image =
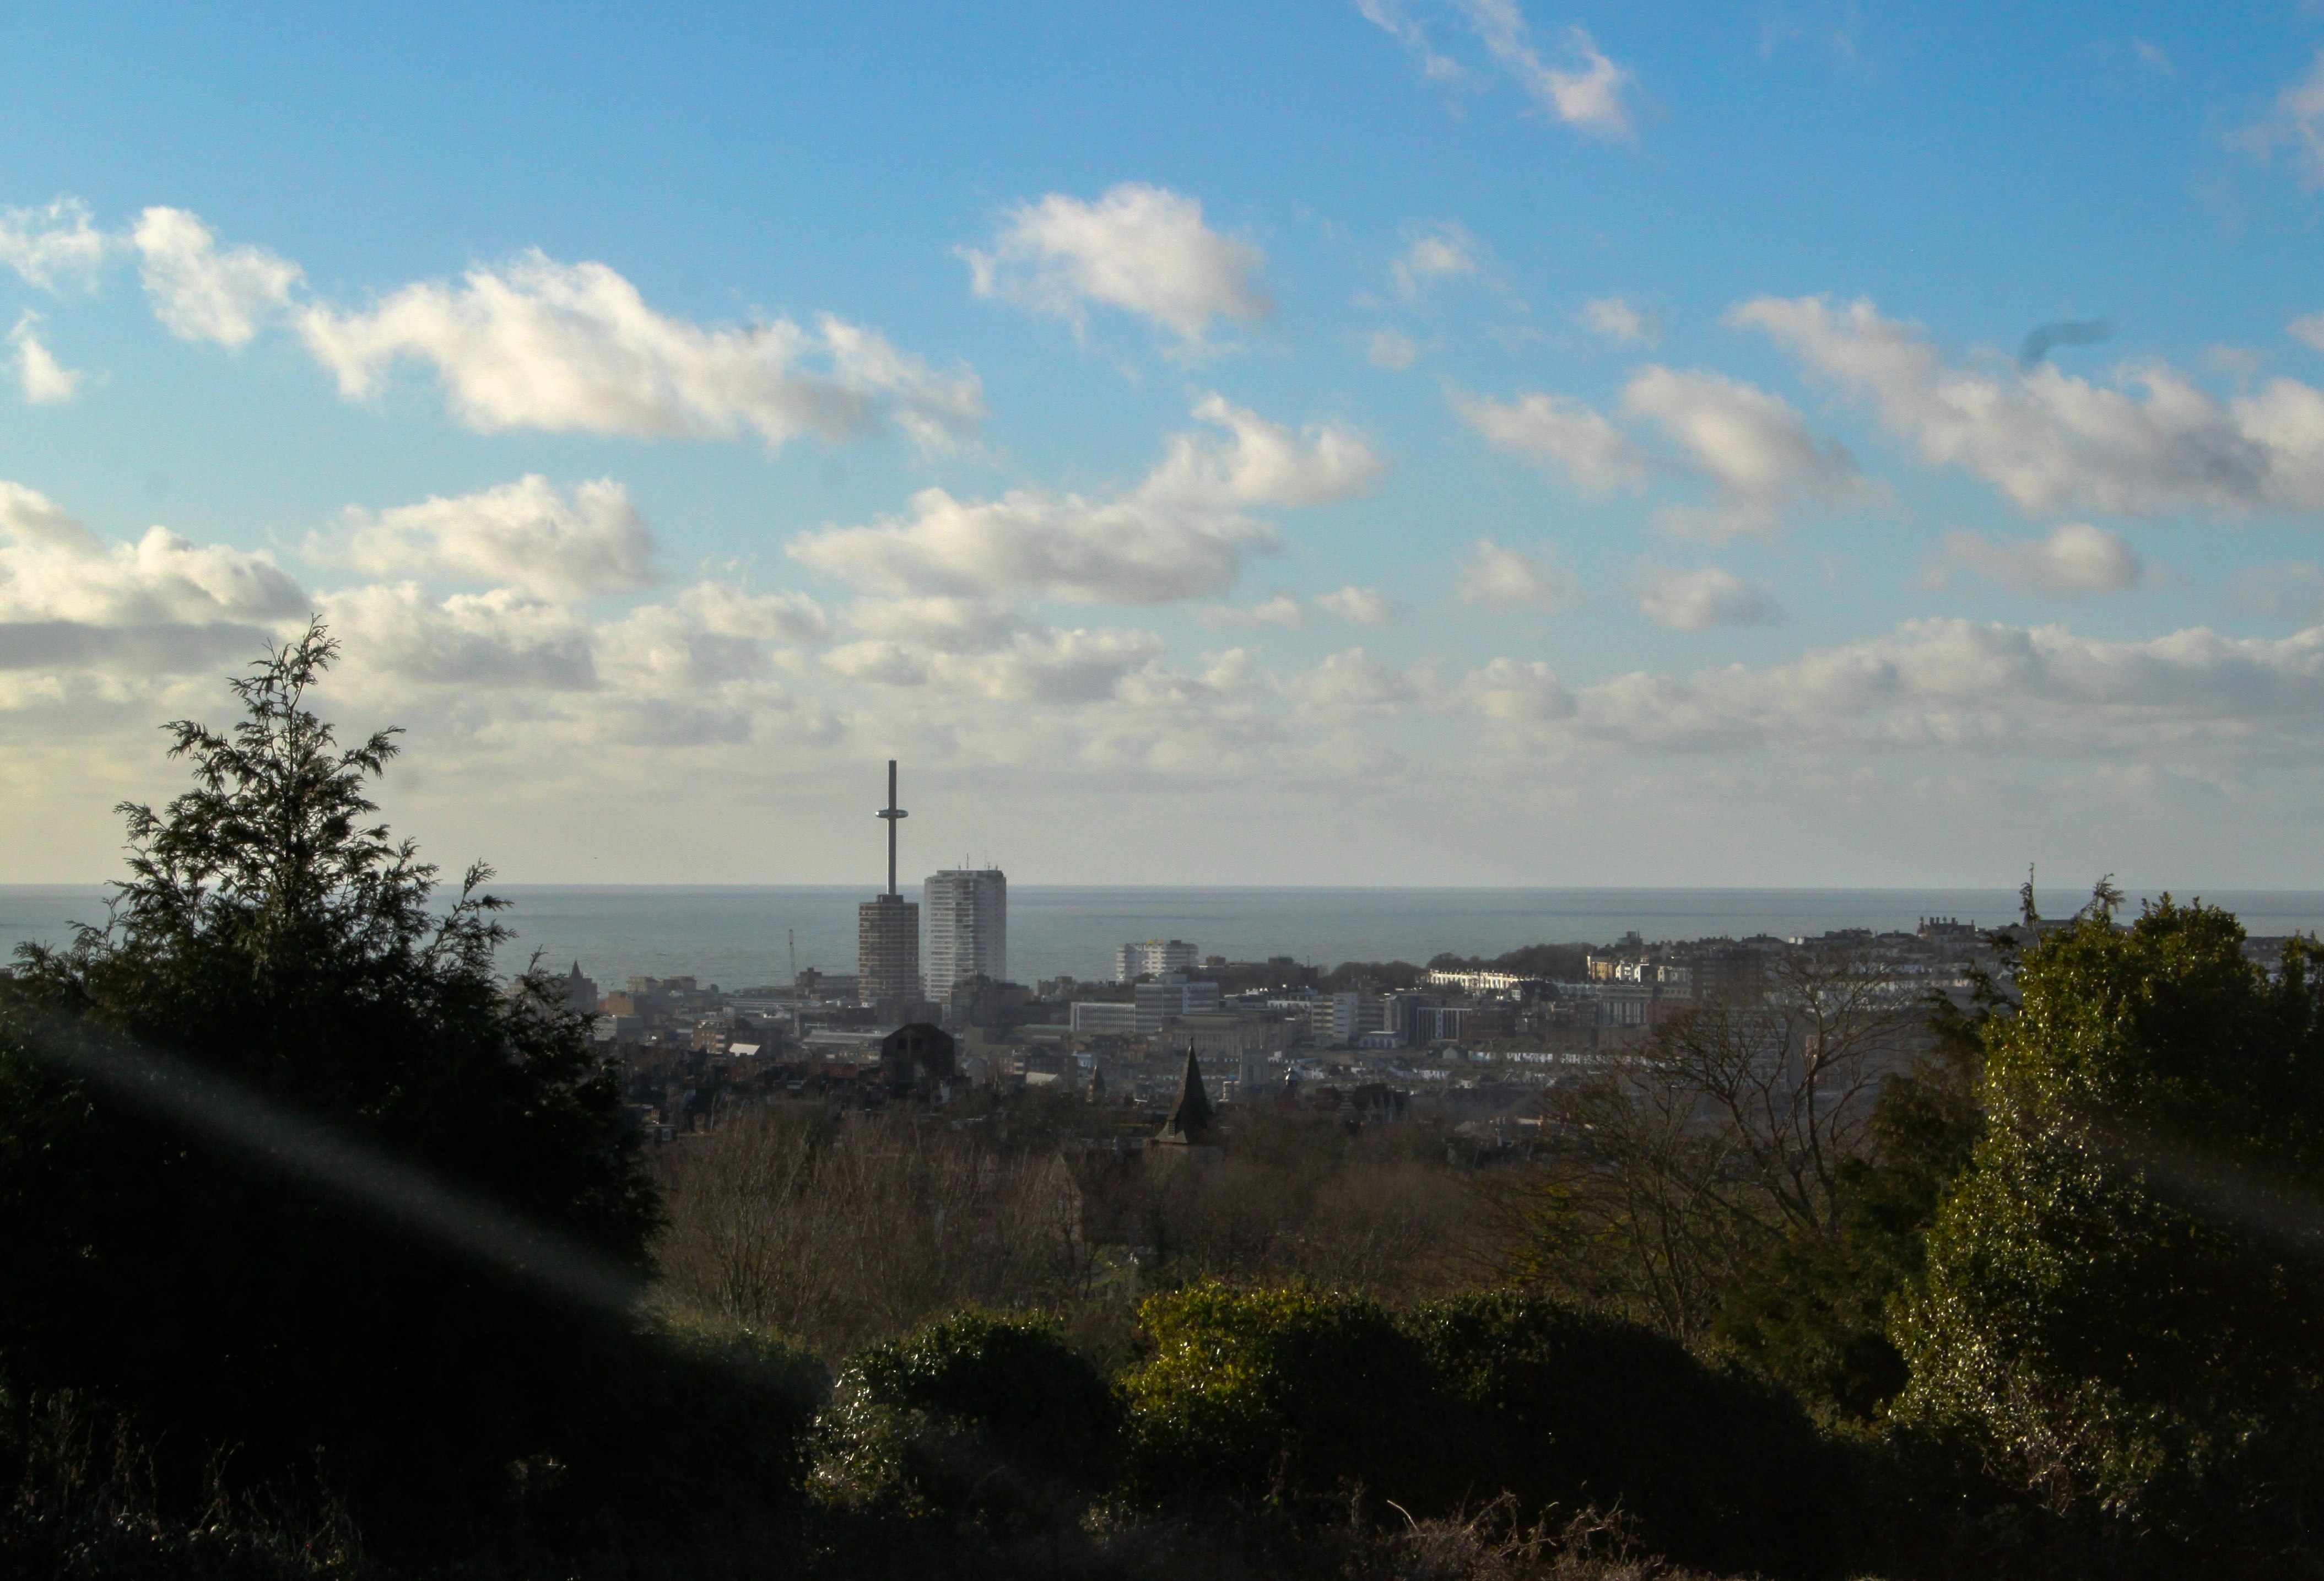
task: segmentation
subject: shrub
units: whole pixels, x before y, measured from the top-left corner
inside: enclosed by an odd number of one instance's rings
[[[1044,1524],[1110,1483],[1117,1456],[1121,1411],[1111,1385],[1055,1328],[1038,1321],[970,1309],[938,1320],[905,1337],[869,1348],[845,1367],[820,1430],[819,1481],[838,1501],[919,1513],[964,1512],[989,1525]]]
[[[1479,1292],[1423,1304],[1406,1318],[1458,1432],[1459,1455],[1447,1465],[1438,1497],[1473,1507],[1499,1493],[1514,1493],[1527,1510],[1620,1508],[1651,1547],[1688,1563],[1797,1572],[1827,1569],[1838,1556],[1836,1511],[1845,1507],[1846,1466],[1789,1398],[1753,1381],[1714,1369],[1677,1344],[1637,1324],[1515,1292]]]
[[[797,1506],[808,1468],[815,1420],[828,1396],[831,1380],[819,1361],[805,1349],[761,1331],[670,1318],[649,1327],[607,1354],[595,1387],[573,1400],[571,1423],[558,1441],[565,1452],[553,1465],[524,1467],[526,1474],[549,1484],[525,1490],[527,1502],[570,1530],[575,1523],[617,1521],[627,1530],[647,1529],[681,1513],[690,1521],[713,1514],[745,1520]]]
[[[1187,1493],[1295,1502],[1359,1485],[1399,1502],[1423,1500],[1440,1475],[1445,1425],[1425,1354],[1384,1308],[1371,1300],[1306,1289],[1246,1290],[1207,1283],[1149,1298],[1139,1308],[1139,1331],[1152,1355],[1124,1384],[1130,1410],[1129,1489],[1135,1497],[1156,1502]]]

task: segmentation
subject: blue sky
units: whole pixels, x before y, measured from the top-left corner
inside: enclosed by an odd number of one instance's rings
[[[973,849],[1038,882],[1997,883],[2028,863],[2181,886],[2324,883],[2315,839],[2324,707],[2324,19],[2296,7],[1553,6],[1537,0],[1375,0],[1285,7],[517,8],[8,7],[0,22],[13,86],[0,185],[0,882],[102,877],[115,863],[114,801],[169,792],[153,725],[219,710],[221,670],[319,610],[347,649],[330,703],[351,725],[410,727],[387,809],[448,862],[484,855],[518,880],[841,882],[876,867],[878,762],[901,754],[930,850]]]

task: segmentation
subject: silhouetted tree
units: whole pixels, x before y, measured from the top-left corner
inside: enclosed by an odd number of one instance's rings
[[[375,1530],[423,1506],[498,1495],[508,1463],[567,1454],[589,1357],[629,1330],[621,1294],[643,1274],[656,1199],[622,1133],[618,1089],[590,1050],[586,1024],[545,982],[498,978],[493,951],[505,937],[476,865],[441,907],[433,868],[377,823],[366,790],[396,751],[392,731],[343,749],[307,700],[337,650],[318,624],[233,683],[244,717],[227,733],[184,721],[168,727],[195,784],[161,811],[127,804],[130,878],[116,886],[107,921],[61,950],[26,947],[0,982],[0,1367],[11,1401],[69,1388],[130,1415],[180,1476],[222,1447],[254,1476],[320,1457],[325,1478],[358,1491]],[[543,1277],[558,1260],[586,1266],[582,1291]]]

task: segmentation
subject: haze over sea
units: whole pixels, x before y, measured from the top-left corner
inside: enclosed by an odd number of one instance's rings
[[[1181,938],[1236,960],[1286,955],[1325,966],[1347,960],[1425,960],[1441,952],[1490,957],[1531,942],[1609,943],[1632,929],[1649,940],[1768,933],[1790,938],[1849,928],[1910,929],[1923,917],[1943,915],[1990,927],[2015,917],[2016,894],[2006,889],[1905,890],[1022,886],[1010,887],[1009,956],[1011,975],[1027,983],[1067,973],[1087,979],[1108,975],[1118,943],[1156,937]],[[873,892],[856,886],[556,886],[493,885],[512,906],[503,915],[518,935],[502,957],[506,968],[520,969],[534,951],[560,970],[575,960],[603,985],[631,976],[689,974],[729,989],[788,981],[791,934],[799,965],[847,974],[855,968],[855,906]],[[25,941],[66,942],[73,921],[101,921],[105,890],[97,885],[0,886],[0,951]],[[2219,892],[2200,897],[2236,912],[2254,935],[2324,929],[2324,891]],[[2045,914],[2066,914],[2085,898],[2082,886],[2060,883],[2041,891]],[[2133,892],[2134,904],[2157,892]]]

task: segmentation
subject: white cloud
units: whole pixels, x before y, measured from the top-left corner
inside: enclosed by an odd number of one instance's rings
[[[564,606],[506,588],[454,596],[438,602],[416,583],[369,585],[322,596],[322,612],[346,654],[346,670],[354,685],[364,690],[391,689],[398,684],[450,688],[562,691],[591,691],[598,686],[595,634],[586,618]]]
[[[1311,505],[1349,497],[1368,488],[1385,464],[1358,434],[1333,425],[1312,425],[1299,432],[1213,397],[1199,402],[1194,414],[1226,430],[1225,438],[1189,434],[1173,437],[1163,460],[1137,488],[1106,500],[1019,488],[993,500],[964,501],[937,487],[919,492],[907,518],[811,532],[794,540],[788,551],[804,563],[874,592],[973,597],[1050,596],[1080,601],[1155,603],[1221,593],[1231,585],[1246,552],[1273,547],[1273,530],[1244,513],[1246,507]]]
[[[858,598],[845,610],[846,625],[853,631],[872,638],[908,641],[951,652],[987,649],[1007,644],[1029,626],[1028,617],[1021,608],[995,598],[938,596]]]
[[[1145,319],[1190,343],[1202,343],[1215,318],[1255,322],[1272,312],[1272,302],[1258,278],[1265,257],[1257,247],[1210,229],[1199,200],[1148,183],[1125,181],[1111,188],[1092,204],[1056,192],[1009,211],[990,249],[961,248],[977,295],[1006,300],[1084,326],[1090,304],[1117,308]]]
[[[1316,597],[1314,602],[1320,610],[1352,624],[1377,627],[1393,624],[1396,617],[1395,606],[1390,600],[1375,589],[1349,586]]]
[[[1312,612],[1360,625],[1379,626],[1392,624],[1397,616],[1396,604],[1376,589],[1350,586],[1317,596],[1305,604],[1290,594],[1277,594],[1249,608],[1218,605],[1198,612],[1197,617],[1205,626],[1232,628],[1252,628],[1268,625],[1292,628],[1306,626]]]
[[[1278,594],[1248,608],[1220,606],[1199,611],[1198,618],[1206,625],[1214,627],[1244,628],[1269,625],[1296,628],[1305,625],[1307,619],[1306,610],[1297,598],[1288,594]]]
[[[2117,533],[2086,523],[2065,523],[2039,539],[1995,541],[1969,531],[1947,534],[1941,553],[1930,569],[1930,581],[1941,587],[1956,569],[1986,578],[2015,591],[2071,595],[2126,590],[2138,585],[2146,572],[2141,559]]]
[[[1391,710],[1418,695],[1411,680],[1401,672],[1368,655],[1362,648],[1352,648],[1331,654],[1308,670],[1285,677],[1280,683],[1284,694],[1309,709],[1329,712],[1376,712]]]
[[[1654,622],[1673,630],[1699,631],[1723,625],[1775,624],[1783,618],[1771,589],[1762,583],[1748,582],[1720,567],[1703,566],[1690,570],[1650,565],[1641,572],[1639,608]]]
[[[1777,395],[1721,374],[1649,366],[1634,374],[1623,392],[1625,409],[1655,422],[1686,451],[1693,467],[1714,485],[1718,495],[1709,510],[1677,509],[1661,513],[1662,524],[1686,536],[1720,541],[1739,534],[1766,534],[1780,527],[1782,512],[1802,502],[1842,504],[1876,497],[1843,448],[1831,440],[1818,441],[1797,410]]]
[[[1451,82],[1461,80],[1465,74],[1458,62],[1435,49],[1425,27],[1413,16],[1407,0],[1356,0],[1357,8],[1367,19],[1391,34],[1421,59],[1425,74],[1432,80]]]
[[[76,396],[85,377],[81,372],[62,367],[40,337],[36,328],[42,319],[40,314],[28,309],[22,313],[7,338],[15,352],[16,369],[26,402],[34,405],[69,402]]]
[[[2288,333],[2312,349],[2324,351],[2324,311],[2302,316],[2292,320],[2287,326]]]
[[[1439,280],[1477,273],[1474,238],[1458,223],[1445,222],[1414,236],[1404,254],[1391,264],[1391,273],[1398,295],[1407,302],[1416,301],[1425,290]]]
[[[968,369],[943,375],[870,330],[825,315],[811,332],[786,317],[744,328],[706,328],[654,311],[630,282],[601,263],[563,264],[533,251],[502,269],[473,268],[456,288],[427,282],[406,286],[362,313],[312,307],[300,318],[305,341],[351,401],[372,395],[388,367],[408,358],[432,365],[459,421],[482,432],[530,429],[654,437],[725,438],[752,430],[772,448],[808,432],[834,440],[870,427],[884,412],[925,448],[942,449],[975,431],[984,414],[981,383]]]
[[[1299,430],[1262,418],[1213,393],[1192,409],[1195,419],[1227,430],[1224,443],[1214,436],[1185,433],[1172,437],[1165,458],[1141,491],[1158,497],[1218,507],[1250,505],[1310,506],[1351,498],[1367,492],[1385,468],[1386,461],[1356,430],[1333,423],[1311,424]]]
[[[1650,467],[1645,452],[1595,409],[1571,398],[1534,391],[1507,403],[1455,393],[1452,397],[1456,411],[1492,446],[1529,463],[1558,465],[1578,488],[1596,495],[1643,485]]]
[[[2324,187],[2324,50],[2319,50],[2304,75],[2281,90],[2268,115],[2242,133],[2238,140],[2246,149],[2264,158],[2280,147],[2288,150],[2304,184],[2311,188]]]
[[[703,581],[687,587],[669,602],[644,605],[599,630],[595,645],[599,672],[610,683],[628,691],[667,696],[693,693],[766,674],[772,666],[765,643],[817,642],[830,635],[830,621],[814,600],[795,593],[755,594],[726,582]]]
[[[310,536],[307,550],[311,557],[340,561],[374,576],[491,583],[515,587],[540,598],[573,599],[641,587],[653,580],[654,540],[622,485],[609,478],[579,484],[567,497],[539,474],[453,499],[439,497],[374,513],[350,508],[337,532]]]
[[[141,280],[156,315],[174,337],[191,341],[208,341],[235,350],[254,338],[262,320],[288,307],[293,289],[304,280],[300,266],[254,245],[220,251],[213,233],[196,215],[179,209],[154,206],[143,211],[130,238],[141,256]]]
[[[732,583],[705,579],[680,592],[672,606],[702,629],[715,635],[757,641],[800,643],[824,641],[832,633],[832,622],[820,605],[809,596],[793,591],[755,593]]]
[[[2163,48],[2146,40],[2135,38],[2131,42],[2133,55],[2141,66],[2158,75],[2167,76],[2175,74],[2175,67],[2169,54]]]
[[[1104,501],[1022,488],[989,500],[961,500],[938,487],[914,495],[909,515],[869,525],[825,529],[794,539],[788,551],[803,563],[876,592],[982,596],[1047,596],[1083,601],[1161,602],[1222,592],[1233,582],[1246,550],[1273,547],[1275,535],[1265,524],[1238,513],[1185,509],[1137,494]]]
[[[889,687],[924,686],[928,680],[929,655],[926,652],[899,642],[870,640],[835,646],[821,656],[821,661],[835,672],[849,679]]]
[[[1653,346],[1660,340],[1663,328],[1660,315],[1655,310],[1619,298],[1602,298],[1587,300],[1577,315],[1578,321],[1604,338],[1620,345]]]
[[[1521,661],[1501,656],[1470,672],[1459,684],[1458,693],[1470,706],[1489,717],[1501,720],[1538,722],[1570,717],[1577,708],[1573,694],[1560,682],[1549,665],[1541,661]]]
[[[1567,52],[1579,69],[1547,67],[1526,39],[1523,19],[1513,0],[1471,0],[1489,45],[1534,93],[1564,122],[1598,134],[1628,137],[1634,130],[1628,98],[1635,89],[1635,76],[1603,54],[1585,28],[1571,26],[1563,37]]]
[[[1729,321],[1762,328],[1809,366],[1872,404],[1889,430],[1914,443],[1930,464],[1958,466],[1996,485],[2029,514],[2083,510],[2135,514],[2182,511],[2316,510],[2324,507],[2324,392],[2290,379],[2274,379],[2256,393],[2221,403],[2164,365],[2133,370],[2126,388],[2098,385],[2043,363],[2026,370],[1976,371],[1947,365],[1916,327],[1881,318],[1868,300],[1836,309],[1826,298],[1793,300],[1758,299],[1734,310]]]
[[[1400,370],[1409,367],[1427,347],[1403,332],[1392,328],[1381,328],[1374,331],[1366,342],[1366,358],[1375,366],[1391,370]]]
[[[157,525],[134,543],[103,543],[82,523],[39,494],[14,483],[0,483],[0,622],[60,622],[100,628],[263,623],[297,615],[306,607],[306,595],[268,556],[217,545],[201,546]]]
[[[1101,702],[1112,697],[1127,677],[1158,660],[1164,644],[1151,633],[1075,629],[1022,633],[1005,648],[959,653],[938,652],[930,656],[929,683],[1004,702],[1067,704]]]
[[[1553,66],[1545,58],[1516,0],[1451,0],[1440,8],[1482,47],[1490,60],[1539,105],[1564,123],[1598,134],[1626,137],[1633,133],[1630,100],[1637,88],[1634,74],[1605,56],[1588,32],[1578,26],[1566,28],[1562,40],[1564,64]],[[1458,61],[1438,49],[1412,0],[1357,0],[1361,14],[1419,55],[1430,79],[1456,81],[1465,75]]]
[[[1579,584],[1573,575],[1547,558],[1501,547],[1490,539],[1480,539],[1471,547],[1456,585],[1463,599],[1493,608],[1554,614],[1574,606],[1582,597]]]
[[[25,282],[42,290],[58,292],[69,285],[91,285],[114,241],[93,225],[89,209],[78,199],[60,198],[44,207],[0,208],[0,264],[13,269]]]
[[[2192,742],[2279,754],[2292,721],[2324,722],[2324,627],[2279,640],[2227,638],[2200,627],[2141,641],[2106,642],[2051,626],[2027,628],[1941,618],[1906,622],[1891,634],[1808,653],[1763,670],[1728,665],[1685,679],[1632,674],[1577,689],[1576,734],[1598,741],[1652,750],[1757,751],[1775,746],[1859,754],[1869,749],[1960,753],[2036,750],[2052,754],[2181,751]]]

